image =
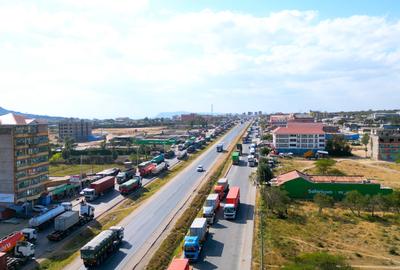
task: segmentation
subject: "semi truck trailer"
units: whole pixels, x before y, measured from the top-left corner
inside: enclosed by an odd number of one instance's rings
[[[229,183],[228,178],[222,178],[218,180],[216,185],[214,187],[214,193],[217,193],[219,195],[219,199],[222,200],[227,194],[229,190]]]
[[[128,194],[133,191],[141,187],[142,185],[142,178],[139,176],[135,176],[134,178],[124,183],[119,186],[119,190],[122,195],[124,195]]]
[[[115,177],[113,176],[106,176],[90,184],[90,188],[86,188],[82,191],[84,196],[87,201],[92,201],[96,199],[97,197],[101,196],[105,193],[114,189],[115,183]]]
[[[117,176],[116,179],[117,183],[120,184],[121,184],[131,179],[135,176],[136,172],[137,171],[133,168],[123,171],[120,171]]]
[[[240,163],[240,153],[238,151],[234,151],[231,156],[232,160],[232,164],[235,165],[239,165]]]
[[[26,240],[25,236],[21,231],[17,231],[6,236],[0,239],[0,269],[16,269],[20,266],[24,264],[30,259],[34,256],[35,250],[35,246],[31,243]]]
[[[187,236],[185,236],[183,250],[184,248],[184,258],[191,260],[189,261],[194,261],[198,260],[204,243],[208,232],[208,227],[206,218],[195,218],[191,225]]]
[[[237,212],[239,208],[240,202],[240,188],[238,187],[231,187],[228,194],[226,198],[226,201],[224,207],[224,218],[227,219],[235,219],[236,217]]]
[[[213,224],[215,219],[216,213],[219,207],[220,203],[219,195],[215,193],[208,195],[205,202],[203,206],[203,217],[207,219],[207,221],[209,224]]]
[[[155,164],[150,161],[146,161],[148,162],[142,162],[142,163],[138,165],[140,176],[144,177],[150,175],[152,171],[156,166]]]
[[[36,229],[42,229],[59,215],[67,211],[71,210],[71,205],[67,204],[62,204],[38,216],[34,217],[29,220],[29,226]]]
[[[89,268],[99,266],[104,261],[115,251],[119,249],[119,247],[123,240],[124,232],[124,228],[120,226],[113,226],[108,229],[102,232],[95,237],[84,246],[80,250],[80,255],[85,267]]]
[[[155,157],[151,160],[151,163],[159,164],[163,162],[164,162],[165,158],[164,154],[161,154]]]
[[[68,211],[62,214],[55,218],[54,223],[54,227],[55,231],[48,235],[47,234],[47,238],[51,241],[59,241],[63,239],[71,233],[77,228],[93,220],[94,216],[94,212],[95,208],[92,206],[82,201],[80,205],[80,216],[78,211]]]
[[[171,263],[167,269],[168,270],[191,270],[188,259],[174,258]]]

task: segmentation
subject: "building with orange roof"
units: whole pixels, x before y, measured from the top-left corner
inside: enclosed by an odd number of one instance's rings
[[[312,199],[316,194],[321,193],[332,196],[337,200],[341,200],[347,192],[355,190],[364,195],[375,195],[380,194],[384,195],[392,192],[392,188],[384,187],[376,181],[370,180],[363,176],[340,176],[318,175],[309,175],[296,170],[281,175],[271,180],[271,186],[277,186],[287,191],[289,197],[296,199]]]
[[[23,116],[10,113],[0,117],[0,205],[8,206],[14,204],[29,202],[35,202],[45,190],[45,185],[48,181],[49,150],[48,129],[47,123],[38,120],[26,118]]]

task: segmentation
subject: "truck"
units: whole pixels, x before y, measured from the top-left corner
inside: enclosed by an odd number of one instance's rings
[[[94,216],[94,212],[95,208],[81,200],[80,207],[80,216],[78,211],[68,211],[62,214],[55,218],[54,223],[54,227],[55,231],[48,235],[47,234],[47,238],[51,241],[59,241],[63,239],[67,236],[77,228],[93,220]]]
[[[96,175],[104,177],[109,176],[116,176],[120,171],[120,169],[116,168],[109,168],[111,169],[107,169],[100,172],[96,173]]]
[[[224,207],[224,218],[227,219],[234,219],[236,218],[236,214],[239,208],[240,202],[240,188],[235,186],[236,187],[231,187],[228,194],[226,198],[226,201]]]
[[[19,241],[15,246],[12,251],[7,253],[3,252],[0,252],[0,269],[5,270],[17,269],[26,263],[31,259],[34,257],[35,249],[35,245],[27,241]]]
[[[171,263],[167,269],[168,270],[190,270],[189,260],[187,259],[178,258],[174,258]]]
[[[146,161],[148,162],[142,162],[142,163],[138,165],[140,176],[144,177],[150,175],[152,171],[156,166],[155,164],[150,161]]]
[[[182,160],[186,158],[188,153],[187,154],[187,150],[184,150],[177,153],[177,158],[178,160]]]
[[[120,171],[116,177],[116,180],[118,184],[121,184],[131,179],[135,176],[136,172],[136,170],[132,168],[127,170],[121,171]]]
[[[231,156],[233,165],[239,165],[240,163],[240,153],[238,151],[234,151]]]
[[[228,178],[222,178],[218,180],[216,185],[214,187],[214,193],[216,193],[220,196],[219,197],[221,201],[228,192],[229,190],[229,183]]]
[[[224,146],[221,142],[221,144],[217,144],[216,149],[217,152],[223,152],[224,150]]]
[[[220,205],[220,199],[218,194],[214,193],[208,195],[205,202],[203,206],[203,217],[207,219],[207,221],[209,224],[213,224],[215,219],[216,213]]]
[[[108,191],[110,191],[114,189],[115,183],[115,177],[113,176],[106,176],[90,184],[90,188],[86,188],[82,191],[84,196],[87,201],[92,201],[96,199],[98,197],[103,195]]]
[[[159,164],[163,162],[164,162],[165,159],[164,154],[161,154],[155,157],[151,160],[151,163],[154,163],[158,165]]]
[[[42,214],[35,217],[32,217],[29,221],[29,226],[35,229],[41,229],[45,227],[48,224],[55,218],[66,211],[70,210],[70,205],[66,206],[68,205],[61,204],[50,210]]]
[[[98,266],[112,254],[112,252],[118,250],[121,243],[122,243],[124,234],[124,228],[120,226],[113,226],[108,229],[103,231],[95,237],[84,246],[80,250],[80,254],[82,261],[83,259],[84,266],[88,268]]]
[[[195,218],[189,229],[187,236],[185,236],[184,241],[183,247],[184,251],[184,258],[191,260],[189,261],[194,261],[198,260],[204,243],[208,232],[208,227],[206,218]]]
[[[119,186],[119,190],[122,195],[124,195],[128,194],[133,191],[141,187],[142,185],[142,178],[139,176],[134,176],[134,178],[124,183]]]
[[[239,153],[239,155],[242,155],[243,147],[241,143],[237,143],[239,144],[236,144],[236,148]]]
[[[248,163],[249,167],[253,167],[256,166],[257,162],[256,164],[256,160],[254,156],[255,155],[249,155],[248,158]]]
[[[153,168],[152,172],[151,172],[153,176],[156,175],[165,170],[168,168],[168,164],[165,162],[161,162],[161,163],[157,165]]]

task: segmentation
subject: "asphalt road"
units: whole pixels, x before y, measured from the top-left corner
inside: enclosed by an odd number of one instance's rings
[[[204,178],[205,172],[201,173],[196,171],[196,167],[200,164],[204,166],[206,172],[219,157],[220,153],[216,152],[215,148],[210,148],[190,165],[181,172],[168,183],[159,191],[137,209],[120,224],[125,227],[125,233],[124,242],[119,251],[114,254],[97,269],[132,269],[140,260],[151,245],[153,240],[157,238],[176,212],[180,206],[184,204],[189,195],[193,192],[197,184]],[[236,136],[244,129],[245,124],[236,126],[218,141],[224,142],[225,146],[231,144]],[[85,269],[80,258],[72,262],[66,269]]]
[[[203,249],[200,260],[192,266],[195,269],[208,270],[212,269],[241,270],[251,270],[251,259],[255,201],[256,189],[249,181],[249,176],[251,172],[256,170],[256,167],[247,167],[247,158],[242,156],[240,166],[232,166],[227,176],[230,186],[240,186],[241,202],[238,214],[235,220],[225,220],[223,216],[223,206],[218,210],[216,222],[210,227],[209,234]],[[244,148],[244,151],[248,151],[247,144]]]

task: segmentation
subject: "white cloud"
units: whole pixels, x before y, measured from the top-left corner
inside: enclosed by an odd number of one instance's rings
[[[226,102],[219,101],[221,110],[234,110],[233,104],[240,104],[240,111],[252,106],[267,111],[266,100],[271,99],[277,101],[270,105],[278,108],[280,98],[284,103],[281,110],[293,108],[292,102],[302,102],[301,108],[307,107],[309,102],[327,101],[327,96],[344,103],[336,106],[351,106],[349,99],[357,97],[364,106],[393,106],[393,100],[399,100],[400,21],[384,17],[356,16],[319,20],[317,11],[286,10],[261,17],[229,11],[217,12],[211,10],[183,13],[168,13],[152,10],[146,1],[47,1],[37,4],[15,1],[0,5],[0,87],[2,95],[0,106],[36,112],[47,107],[51,114],[78,115],[85,112],[89,116],[108,117],[124,114],[144,115],[159,110],[179,109],[182,92],[187,100],[198,96],[201,91],[205,98],[188,107],[201,111],[220,93]],[[92,104],[103,104],[102,99],[109,99],[114,95],[120,104],[112,111],[85,110],[84,99],[90,99]],[[392,91],[395,98],[381,97],[381,101],[371,100],[377,90]],[[303,100],[287,101],[286,96],[304,97]],[[29,98],[16,101],[15,92]],[[249,93],[242,105],[240,96],[244,93]],[[168,105],[162,102],[163,97],[176,104]],[[61,99],[65,101],[55,106],[48,106]],[[75,104],[76,110],[70,111],[71,104]],[[333,109],[335,104],[327,104],[328,109]],[[142,102],[148,102],[151,106],[145,107]],[[40,94],[40,98],[35,97],[34,92]]]

